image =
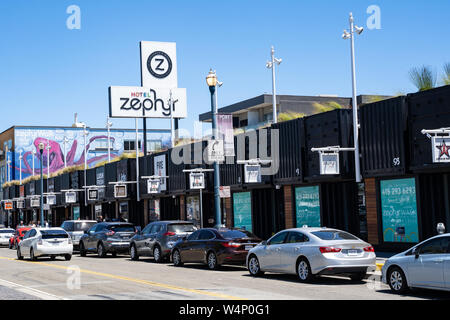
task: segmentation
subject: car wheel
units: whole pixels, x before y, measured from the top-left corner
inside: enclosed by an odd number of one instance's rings
[[[252,255],[249,260],[248,264],[248,268],[249,272],[252,276],[259,276],[264,274],[265,273],[261,271],[259,262],[258,258],[254,255]]]
[[[172,259],[174,266],[179,267],[183,265],[183,263],[181,259],[181,256],[179,250],[175,250],[172,255]]]
[[[313,276],[311,270],[310,265],[307,259],[303,258],[301,259],[300,259],[297,265],[297,273],[298,277],[301,282],[309,282],[312,280]]]
[[[209,252],[207,256],[207,264],[209,269],[212,270],[216,270],[218,267],[217,257],[215,253],[213,252]]]
[[[153,250],[153,254],[154,260],[156,263],[160,263],[162,260],[161,254],[161,250],[159,246],[155,246]]]
[[[99,257],[103,258],[106,257],[106,251],[103,244],[100,242],[97,247],[97,252]]]
[[[34,251],[32,247],[30,250],[30,260],[32,261],[36,261],[37,259],[34,254]]]
[[[406,277],[401,269],[397,267],[393,267],[393,268],[389,270],[387,277],[388,282],[390,287],[393,292],[398,293],[402,293],[406,291],[408,289]]]
[[[79,247],[80,256],[82,257],[86,257],[86,252],[85,247],[83,242],[80,242]]]
[[[72,257],[72,255],[68,254],[64,256],[66,261],[70,261]]]
[[[23,256],[21,255],[21,251],[19,246],[17,249],[17,256],[18,260],[23,260]]]
[[[135,244],[132,244],[130,250],[130,254],[131,260],[135,261],[139,260],[139,256],[137,252],[137,250]]]
[[[361,272],[359,273],[355,273],[350,275],[350,279],[353,281],[361,281],[365,279],[366,278],[366,274],[368,273],[364,272]]]

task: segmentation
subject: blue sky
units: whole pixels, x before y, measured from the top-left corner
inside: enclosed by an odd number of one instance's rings
[[[396,94],[416,91],[408,79],[408,72],[412,66],[429,65],[440,73],[444,63],[450,62],[450,44],[449,1],[364,0],[292,1],[240,0],[215,1],[141,0],[1,0],[0,5],[0,27],[1,33],[0,68],[1,107],[0,132],[14,125],[72,125],[74,112],[78,112],[80,120],[93,127],[104,127],[108,110],[108,87],[112,85],[140,86],[139,41],[177,41],[178,71],[178,86],[187,88],[189,117],[179,123],[181,127],[192,131],[199,114],[210,110],[209,92],[204,79],[210,68],[214,68],[224,85],[219,92],[219,106],[224,106],[271,91],[271,72],[265,68],[272,44],[283,62],[277,72],[278,94],[310,95],[329,94],[351,97],[350,59],[349,42],[341,39],[342,30],[348,26],[348,14],[352,10],[357,24],[366,26],[368,5],[378,5],[381,10],[381,30],[366,30],[356,41],[358,94]],[[67,7],[74,4],[81,8],[81,30],[70,30],[66,28]],[[148,128],[169,128],[168,120],[148,120]],[[115,120],[115,127],[134,127],[134,120]]]

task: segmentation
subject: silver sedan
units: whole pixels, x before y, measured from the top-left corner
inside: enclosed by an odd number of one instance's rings
[[[412,287],[421,288],[450,291],[450,234],[444,234],[429,239],[419,244],[404,252],[394,256],[387,260],[382,269],[382,281],[388,284],[393,292],[401,293]]]
[[[250,250],[247,256],[247,267],[251,275],[257,276],[267,272],[297,274],[300,282],[310,282],[315,275],[349,274],[352,280],[359,281],[365,278],[367,272],[376,271],[376,256],[371,245],[356,237],[344,231],[326,228],[311,228],[305,227],[282,231]]]

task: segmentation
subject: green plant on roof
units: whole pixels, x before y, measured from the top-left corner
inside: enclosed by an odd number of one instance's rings
[[[314,109],[316,113],[321,113],[330,111],[338,109],[343,109],[343,106],[337,102],[333,101],[328,101],[330,102],[320,103],[317,102],[313,104]]]
[[[446,63],[445,65],[444,63],[444,74],[443,81],[445,85],[450,85],[450,63]]]
[[[294,112],[290,111],[286,111],[288,112],[283,112],[278,114],[278,122],[282,122],[291,120],[299,118],[302,118],[306,116],[306,115],[307,114]]]
[[[411,69],[409,73],[410,79],[411,81],[418,90],[418,91],[422,91],[429,90],[436,87],[437,78],[435,72],[433,72],[432,68],[428,66],[424,66],[420,67],[416,67]]]

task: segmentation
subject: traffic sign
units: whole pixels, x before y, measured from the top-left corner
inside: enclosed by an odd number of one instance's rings
[[[220,186],[219,191],[220,198],[230,198],[231,196],[231,190],[230,186]]]
[[[5,210],[11,210],[13,209],[13,205],[12,201],[8,201],[4,203]]]
[[[66,202],[65,200],[65,202],[69,204],[76,203],[76,192],[66,192],[65,197]]]
[[[115,185],[114,188],[114,197],[117,198],[126,198],[127,196],[127,186],[125,185]]]
[[[207,151],[207,161],[210,162],[222,162],[225,160],[224,149],[224,141],[222,140],[208,140]]]
[[[190,189],[198,190],[199,189],[203,189],[205,188],[205,184],[204,173],[197,173],[194,172],[190,173]]]
[[[160,193],[160,179],[150,179],[148,180],[147,181],[147,192],[150,194],[155,194]]]
[[[244,169],[245,173],[244,178],[245,183],[261,183],[261,165],[257,164],[246,164],[245,166],[244,164]]]
[[[339,155],[337,152],[333,153],[325,153],[321,152],[320,155],[320,174],[323,175],[337,175],[340,173],[339,162]]]

